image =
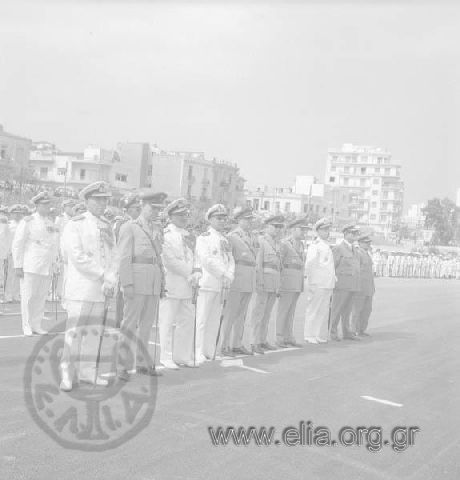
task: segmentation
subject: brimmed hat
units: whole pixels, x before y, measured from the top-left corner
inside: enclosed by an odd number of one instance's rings
[[[248,207],[243,207],[239,206],[241,207],[236,207],[233,211],[233,218],[234,220],[238,220],[242,218],[248,219],[252,219],[256,217],[255,216],[252,207],[246,206]]]
[[[11,205],[8,210],[8,213],[24,213],[24,210],[22,206],[18,204],[13,204],[15,205]]]
[[[127,208],[140,206],[140,202],[139,195],[136,193],[130,193],[126,195],[121,199],[121,204],[123,208]]]
[[[81,200],[86,200],[92,197],[111,197],[112,195],[110,192],[109,186],[106,182],[102,181],[98,181],[91,184],[82,189],[79,195]]]
[[[77,203],[75,199],[67,199],[62,202],[62,207],[74,206]]]
[[[225,206],[221,204],[216,204],[211,207],[208,210],[205,215],[205,218],[208,222],[211,217],[216,216],[228,216],[228,212]]]
[[[355,232],[356,233],[360,231],[359,227],[354,223],[349,223],[343,226],[342,230],[343,233],[349,232],[351,233]]]
[[[283,225],[283,227],[285,223],[285,219],[284,216],[280,215],[273,215],[264,220],[264,224],[267,225]]]
[[[314,226],[315,230],[330,228],[332,227],[332,223],[331,220],[326,217],[323,217],[316,222]]]
[[[290,228],[298,227],[307,229],[310,228],[311,230],[312,226],[310,225],[309,225],[306,218],[299,218],[288,222],[287,227]]]
[[[51,199],[48,192],[47,191],[44,191],[40,192],[31,199],[31,203],[36,204],[34,205],[41,204],[49,204],[51,201]]]
[[[152,205],[153,206],[160,207],[164,207],[165,205],[165,201],[167,197],[167,194],[163,192],[156,192],[152,190],[146,190],[148,191],[143,191],[139,193],[139,199],[144,203],[148,203]]]
[[[190,203],[184,198],[179,198],[169,203],[165,209],[165,214],[169,216],[176,215],[181,215],[186,214],[190,212]]]

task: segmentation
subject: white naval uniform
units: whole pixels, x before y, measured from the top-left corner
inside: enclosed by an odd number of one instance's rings
[[[160,340],[161,350],[160,361],[164,363],[172,360],[179,364],[187,364],[193,361],[193,350],[195,311],[195,307],[192,303],[192,288],[189,280],[195,268],[194,252],[188,239],[191,236],[189,232],[170,223],[164,232],[164,239],[162,255],[163,264],[165,269],[166,285],[166,297],[160,302]]]
[[[44,316],[45,306],[51,279],[52,267],[57,258],[57,247],[58,237],[56,229],[50,217],[43,217],[36,212],[30,216],[24,218],[17,227],[12,244],[12,253],[14,268],[22,268],[25,276],[20,280],[22,327],[25,335],[41,329],[41,322]]]
[[[105,297],[103,291],[104,278],[115,286],[118,263],[114,241],[113,233],[107,220],[94,216],[88,211],[69,220],[64,230],[61,242],[63,251],[67,258],[68,266],[64,294],[68,316],[66,325],[65,342],[61,360],[61,369],[68,372],[71,378],[77,373],[80,380],[94,380],[96,376],[96,360],[103,320]],[[85,359],[79,362],[78,373],[75,364],[81,357]],[[86,336],[83,330],[87,327]]]
[[[59,236],[60,240],[59,244],[60,258],[60,271],[58,277],[57,276],[56,294],[62,299],[65,287],[65,281],[67,270],[67,260],[64,254],[62,247],[62,237],[63,231],[65,227],[72,217],[65,212],[61,216],[57,217],[55,223],[59,231]]]
[[[9,228],[9,240],[7,262],[8,260],[7,273],[6,272],[7,278],[5,288],[5,301],[19,301],[20,297],[20,281],[19,277],[15,274],[12,254],[11,247],[12,241],[14,237],[19,222],[14,220],[10,220],[8,224]]]
[[[10,230],[6,218],[4,222],[0,222],[0,277],[0,283],[2,286],[3,293],[5,294],[6,290],[5,280],[7,272],[5,267],[9,255],[11,250],[11,241]]]
[[[307,294],[307,304],[305,318],[304,338],[308,341],[327,341],[328,337],[328,323],[330,303],[332,292],[336,282],[334,262],[332,251],[328,243],[318,237],[308,248],[307,253],[305,271],[307,279],[305,290]]]
[[[198,262],[202,269],[202,275],[197,303],[197,333],[196,356],[202,362],[205,357],[211,360],[215,351],[223,300],[223,287],[231,284],[234,278],[235,265],[228,240],[218,231],[210,227],[207,232],[197,237],[196,250]]]

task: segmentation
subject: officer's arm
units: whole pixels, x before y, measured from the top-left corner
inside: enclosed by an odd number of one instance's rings
[[[342,255],[341,254],[341,250],[339,246],[337,246],[332,248],[332,252],[334,260],[334,265],[336,270],[337,269],[340,263]]]
[[[219,278],[223,277],[227,270],[223,261],[219,254],[219,248],[215,245],[210,245],[210,242],[201,241],[202,236],[197,239],[197,252],[202,266],[211,273],[214,277]]]
[[[263,241],[259,241],[259,248],[257,252],[256,261],[256,277],[257,285],[259,288],[263,288],[263,273],[264,251],[264,243]]]
[[[307,251],[307,253],[305,265],[305,276],[310,277],[311,270],[319,263],[319,252],[318,248],[316,244],[311,244]]]
[[[91,279],[98,280],[102,280],[104,275],[104,270],[94,259],[94,258],[86,253],[83,247],[82,240],[76,222],[69,223],[68,227],[64,229],[63,238],[63,244],[69,260],[70,260],[78,271]]]
[[[28,224],[26,220],[21,220],[17,227],[12,241],[11,250],[13,261],[14,268],[23,268],[25,244],[29,234]]]
[[[179,275],[183,277],[188,278],[192,273],[192,269],[189,263],[186,262],[184,257],[180,255],[175,246],[170,235],[167,233],[164,238],[164,241],[162,255],[163,263],[166,269],[172,273]],[[181,247],[182,250],[182,244]]]
[[[132,264],[134,247],[134,239],[132,227],[130,223],[124,223],[120,229],[117,247],[119,259],[119,272],[120,284],[122,287],[126,287],[130,285],[134,285]]]

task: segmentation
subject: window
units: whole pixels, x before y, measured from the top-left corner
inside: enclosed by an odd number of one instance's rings
[[[387,215],[380,215],[380,221],[382,222],[386,222],[387,220]]]
[[[284,211],[286,212],[290,212],[290,202],[286,202],[284,206]]]
[[[372,190],[372,194],[373,196],[377,196],[379,195],[379,191],[377,190]]]
[[[253,209],[256,211],[260,210],[259,209],[259,199],[253,199]]]
[[[350,167],[346,166],[345,168],[344,166],[344,173],[350,173]]]
[[[387,202],[383,202],[381,203],[381,207],[383,210],[387,210],[388,208],[388,204]]]
[[[362,178],[361,180],[360,178],[360,186],[366,186],[366,179]]]
[[[85,169],[81,169],[80,172],[80,180],[85,180],[86,176],[86,171]]]
[[[361,156],[361,161],[362,163],[366,163],[368,161],[368,157],[366,156]]]
[[[383,163],[383,158],[381,157],[377,157],[377,164],[379,164],[379,165]]]
[[[1,159],[5,159],[6,158],[7,148],[6,146],[2,145],[0,148],[0,157]]]
[[[40,178],[43,179],[47,178],[48,176],[48,168],[46,167],[41,167],[40,170]]]
[[[270,210],[270,202],[268,201],[264,201],[264,204],[263,209],[266,210]]]
[[[191,179],[193,175],[193,166],[189,166],[188,169],[188,179]]]
[[[336,172],[337,167],[336,166],[332,166],[334,167],[331,167],[331,172]]]
[[[385,175],[390,175],[390,168],[385,168],[385,169],[384,172],[385,170]]]
[[[374,178],[373,180],[373,184],[376,185],[380,184],[379,183],[379,179],[378,178]]]
[[[366,167],[362,167],[360,171],[361,171],[361,174],[366,174]]]
[[[375,167],[374,170],[375,173],[378,174],[379,174],[381,169],[379,168],[381,167]]]
[[[123,182],[127,182],[127,175],[125,174],[121,174],[117,173],[115,176],[115,180],[118,181]]]
[[[371,208],[377,208],[377,202],[373,201],[372,203],[371,201]]]
[[[303,211],[305,213],[309,212],[308,211],[308,204],[304,204]]]
[[[371,214],[370,216],[370,220],[373,221],[377,220],[376,219],[376,215],[375,214]]]
[[[385,158],[384,160],[384,164],[389,164],[390,162],[390,158]]]
[[[355,156],[352,156],[352,163],[357,163],[357,156],[353,155]]]
[[[153,166],[151,165],[149,165],[147,172],[147,176],[152,176],[153,170]]]
[[[332,175],[329,179],[330,184],[331,183],[334,183],[335,181],[335,177],[333,176]]]
[[[251,200],[246,200],[246,206],[248,207],[252,207],[252,203]]]
[[[319,205],[316,205],[315,208],[316,213],[319,213],[319,207],[320,209]]]
[[[66,174],[66,168],[57,168],[57,175],[60,176],[65,176]]]
[[[278,211],[280,210],[280,202],[275,202],[275,210]]]
[[[349,185],[349,178],[344,178],[343,183],[346,187],[347,186]]]
[[[323,213],[326,213],[327,209],[326,207],[323,207]]]

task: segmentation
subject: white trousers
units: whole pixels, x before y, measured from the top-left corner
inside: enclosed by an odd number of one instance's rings
[[[71,378],[75,376],[80,380],[94,380],[96,376],[97,357],[101,340],[103,314],[104,314],[104,302],[94,302],[72,301],[68,300],[66,304],[68,316],[66,324],[66,330],[64,340],[64,346],[61,361],[61,366],[62,370],[68,371]]]
[[[159,328],[161,352],[160,357],[161,362],[169,361],[173,360],[177,363],[187,363],[193,361],[194,321],[195,323],[195,307],[190,299],[164,298],[160,304],[160,313]]]
[[[317,339],[327,341],[328,337],[328,324],[330,301],[332,293],[332,289],[327,289],[315,287],[311,287],[306,291],[307,295],[307,304],[305,318],[304,338],[307,340]]]
[[[220,292],[204,291],[200,290],[199,293],[197,303],[197,331],[196,354],[198,359],[202,354],[210,360],[214,355],[222,308]]]
[[[20,296],[20,278],[16,275],[11,254],[8,257],[7,279],[5,286],[5,300],[10,301],[18,301]]]
[[[35,331],[41,328],[41,323],[44,316],[46,301],[50,285],[51,276],[41,275],[25,272],[23,277],[20,282],[22,326],[24,333],[30,333],[31,330]]]

